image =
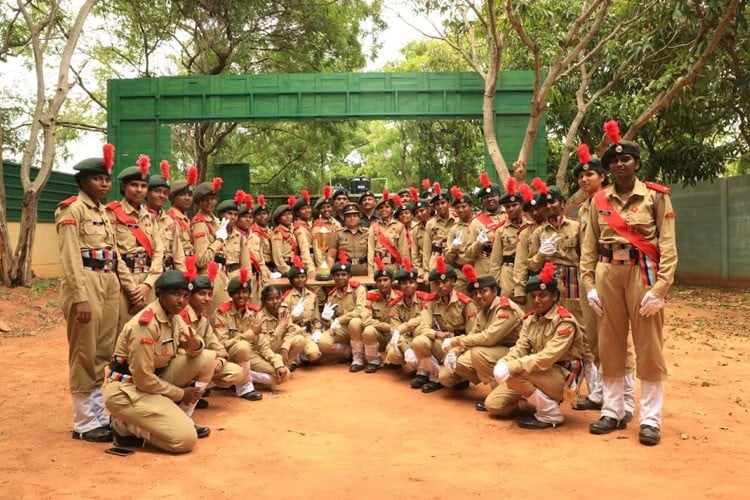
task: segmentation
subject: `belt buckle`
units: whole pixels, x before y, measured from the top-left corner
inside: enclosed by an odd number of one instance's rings
[[[612,249],[612,256],[613,260],[626,261],[630,260],[630,248],[621,248],[617,249]]]

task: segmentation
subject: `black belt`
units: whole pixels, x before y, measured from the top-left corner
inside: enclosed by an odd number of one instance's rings
[[[138,253],[136,254],[127,254],[122,257],[127,266],[132,270],[136,266],[136,261],[142,259],[146,266],[151,267],[151,258],[148,254],[144,253]]]
[[[132,375],[129,369],[129,365],[127,361],[120,361],[113,359],[109,365],[111,372],[116,372],[125,375]]]
[[[362,258],[353,258],[348,261],[353,265],[358,265],[367,264],[368,260],[366,256]]]
[[[218,255],[214,255],[213,261],[221,265],[226,265],[226,256],[224,255],[220,255],[216,254]]]
[[[91,268],[91,270],[112,270],[116,269],[116,259],[98,259],[87,257],[82,257],[82,262],[84,267]]]
[[[502,258],[502,262],[505,263],[514,263],[515,261],[515,255],[504,255]]]
[[[466,330],[456,330],[452,333],[454,333],[454,336],[459,336],[466,335]]]
[[[611,259],[613,256],[613,252],[612,248],[609,248],[605,246],[599,245],[598,250],[600,256]],[[632,260],[639,260],[639,250],[635,247],[629,247],[629,258]]]
[[[441,243],[433,243],[431,246],[432,252],[435,252],[442,253],[445,247],[445,243]]]
[[[232,272],[239,270],[241,266],[239,263],[234,263],[236,264],[230,264],[226,266],[227,272],[231,273]]]
[[[163,267],[165,271],[168,270],[173,270],[175,269],[174,258],[171,256],[165,256],[163,262]]]

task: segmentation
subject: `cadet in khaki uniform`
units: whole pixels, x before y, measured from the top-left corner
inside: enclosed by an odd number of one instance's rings
[[[507,416],[517,409],[519,400],[524,399],[536,408],[534,416],[523,418],[517,422],[520,427],[528,429],[544,429],[562,425],[565,420],[559,404],[564,398],[566,384],[571,389],[576,388],[582,374],[583,336],[580,326],[572,314],[563,307],[557,305],[559,293],[554,264],[546,263],[541,273],[528,279],[525,287],[533,309],[525,319],[517,342],[495,366],[494,375],[498,385],[485,400],[486,409],[494,416]]]
[[[299,256],[295,255],[292,260],[292,264],[287,274],[291,287],[282,297],[282,307],[290,311],[292,323],[299,327],[305,340],[301,360],[307,362],[317,361],[321,356],[321,352],[317,344],[322,336],[322,326],[316,293],[306,287],[308,277],[306,269]],[[296,358],[292,358],[291,367],[293,371],[299,362]]]
[[[321,248],[317,235],[320,233],[329,233],[328,239],[332,240],[337,230],[343,226],[332,216],[333,206],[331,196],[331,186],[326,184],[323,188],[323,195],[315,202],[315,210],[317,217],[313,224],[311,235],[312,239],[313,251],[316,268],[321,267],[325,261],[327,266],[327,254],[328,248]]]
[[[363,350],[367,364],[366,367],[353,361],[350,371],[355,372],[364,369],[365,373],[373,373],[379,370],[382,363],[380,351],[384,349],[391,336],[393,329],[398,322],[395,311],[395,306],[401,299],[400,293],[392,289],[393,279],[393,272],[382,263],[379,257],[375,257],[376,270],[374,275],[377,291],[367,292],[366,301],[362,314],[362,346],[355,346],[354,340],[352,343],[353,357],[357,358]]]
[[[209,310],[212,314],[219,305],[228,301],[227,286],[232,277],[237,277],[241,268],[250,269],[251,264],[245,238],[241,231],[237,229],[236,225],[239,214],[238,201],[244,203],[245,192],[238,190],[234,199],[224,200],[217,205],[216,211],[223,222],[215,234],[218,239],[224,239],[222,250],[225,265],[220,266],[214,286],[214,295]],[[226,230],[226,236],[223,235]]]
[[[164,251],[163,266],[164,271],[176,269],[185,272],[185,254],[180,236],[181,229],[175,219],[165,212],[163,208],[169,197],[170,184],[169,179],[169,163],[165,160],[160,162],[161,175],[149,175],[148,190],[146,197],[147,207],[157,221]]]
[[[119,335],[110,368],[109,380],[105,390],[105,404],[111,414],[115,446],[142,446],[146,442],[168,452],[182,453],[191,451],[199,437],[207,437],[211,430],[207,427],[196,427],[191,417],[196,404],[212,376],[216,353],[205,349],[203,341],[178,316],[189,300],[189,281],[178,271],[166,271],[156,282],[157,299],[129,320]],[[184,349],[184,354],[178,354],[178,349]]]
[[[73,406],[73,438],[94,442],[106,442],[112,439],[108,417],[105,413],[101,387],[104,379],[104,368],[111,358],[117,336],[119,292],[119,283],[115,271],[123,269],[124,263],[117,256],[115,233],[102,202],[111,189],[111,170],[113,166],[114,146],[106,144],[103,158],[89,158],[74,165],[79,193],[59,203],[55,215],[58,244],[63,272],[60,302],[67,326],[69,374],[69,383]]]
[[[311,198],[308,190],[303,189],[300,196],[296,201],[292,209],[295,220],[293,224],[293,233],[299,248],[299,254],[302,261],[306,268],[308,276],[314,279],[317,267],[315,261],[314,251],[312,237],[312,207],[310,202]]]
[[[379,220],[374,220],[370,223],[368,231],[368,266],[371,273],[375,273],[374,259],[378,256],[385,266],[393,272],[399,267],[403,259],[409,256],[407,237],[404,226],[392,217],[395,208],[395,204],[387,190],[384,190],[380,201],[375,205],[379,216]]]
[[[590,431],[596,434],[604,434],[624,427],[626,412],[624,393],[624,377],[627,373],[627,344],[629,325],[635,347],[637,375],[641,382],[639,441],[646,446],[660,443],[663,396],[663,381],[667,375],[662,336],[664,300],[672,282],[677,263],[675,232],[675,219],[668,188],[652,183],[644,183],[636,178],[636,171],[641,167],[640,150],[637,144],[620,140],[616,122],[608,122],[607,129],[611,144],[602,157],[602,164],[613,176],[615,183],[594,195],[593,201],[596,211],[591,211],[585,232],[581,262],[583,281],[589,304],[600,315],[599,332],[599,350],[603,380],[603,405],[600,420],[591,424]]]
[[[530,225],[531,221],[525,219],[523,213],[522,197],[516,189],[516,181],[511,176],[506,183],[506,191],[500,200],[505,210],[507,217],[495,232],[490,265],[489,274],[493,275],[500,285],[500,294],[507,297],[513,297],[515,286],[513,274],[517,246],[520,233]]]
[[[473,330],[464,335],[444,339],[442,347],[446,354],[439,375],[441,383],[447,387],[453,387],[468,381],[474,384],[489,383],[494,387],[494,379],[492,373],[496,361],[506,355],[517,339],[523,320],[524,313],[522,309],[505,296],[499,296],[499,287],[494,277],[490,275],[477,276],[472,266],[465,265],[464,270],[478,313]],[[480,402],[476,405],[480,411],[484,409],[484,403]]]
[[[447,241],[449,228],[456,223],[456,219],[450,212],[450,205],[449,196],[445,193],[443,193],[439,183],[434,184],[435,195],[430,199],[430,203],[436,215],[426,225],[423,246],[423,268],[433,270],[435,266],[435,260],[437,256],[445,256],[446,247],[450,242]]]
[[[290,269],[293,256],[300,256],[300,251],[299,246],[293,232],[293,215],[292,208],[296,202],[295,196],[290,196],[285,204],[280,205],[273,211],[272,218],[275,225],[271,239],[271,247],[272,255],[276,270],[284,275],[288,273]]]
[[[107,204],[110,220],[115,227],[118,253],[126,265],[123,272],[118,273],[122,291],[118,319],[118,332],[132,315],[154,299],[154,284],[163,271],[163,246],[156,220],[142,203],[147,193],[150,161],[147,156],[141,155],[138,160],[139,166],[126,168],[117,176],[120,183],[120,192],[123,197],[122,201],[114,201]]]
[[[186,214],[193,202],[193,190],[197,182],[198,174],[196,167],[190,166],[187,171],[186,180],[179,180],[170,182],[169,193],[169,198],[172,206],[166,212],[174,220],[177,225],[177,231],[179,240],[184,252],[185,256],[195,255],[193,247],[192,236],[190,225],[190,219]]]
[[[467,250],[471,243],[470,236],[470,224],[473,218],[473,210],[471,199],[466,195],[457,187],[453,186],[450,190],[453,199],[452,204],[457,216],[455,224],[448,230],[447,239],[448,245],[445,251],[445,261],[456,269],[457,279],[455,287],[458,292],[465,293],[467,290],[467,281],[461,270],[462,266],[470,263],[474,260],[467,255]]]
[[[205,182],[198,185],[193,192],[193,203],[198,207],[198,211],[190,222],[195,254],[197,258],[197,266],[200,273],[204,274],[209,261],[215,261],[222,269],[226,264],[224,252],[224,242],[228,234],[225,223],[220,221],[213,213],[217,203],[217,194],[220,190],[223,182],[221,178],[215,178],[210,182]],[[219,232],[222,238],[217,237],[217,232],[220,228],[220,224],[224,226],[224,230]]]
[[[328,297],[321,316],[322,323],[329,326],[322,334],[318,344],[322,354],[335,356],[341,359],[345,359],[352,354],[351,343],[353,338],[362,340],[362,322],[361,318],[366,299],[366,289],[356,281],[351,279],[351,267],[344,252],[340,250],[339,259],[331,268],[332,277],[335,287],[328,293]]]
[[[398,321],[393,330],[391,338],[386,347],[385,365],[389,367],[397,367],[404,366],[409,373],[427,376],[427,372],[420,370],[416,356],[411,346],[414,337],[414,333],[421,320],[421,311],[427,294],[417,290],[417,281],[418,277],[417,270],[412,268],[411,261],[405,258],[403,268],[396,272],[394,276],[394,281],[402,297],[395,306],[396,317]]]
[[[444,388],[439,379],[440,362],[443,358],[442,344],[444,339],[467,334],[474,329],[477,312],[476,307],[470,297],[455,291],[456,272],[453,267],[445,264],[443,257],[439,256],[436,260],[436,267],[430,272],[429,279],[437,291],[427,296],[421,313],[420,322],[416,329],[412,347],[421,367],[428,375],[417,375],[411,382],[411,388],[421,388],[423,392],[428,393]]]
[[[506,216],[500,204],[500,188],[497,184],[491,183],[489,175],[484,171],[479,178],[481,184],[478,188],[478,197],[482,205],[482,211],[476,215],[470,225],[470,234],[468,240],[470,244],[466,251],[467,257],[471,259],[474,267],[478,275],[490,274],[490,260],[496,230],[504,223]]]
[[[528,265],[531,237],[535,229],[541,226],[546,220],[548,211],[546,201],[546,196],[540,195],[535,196],[530,187],[526,184],[522,184],[519,189],[519,192],[524,201],[523,209],[531,218],[534,223],[519,231],[513,268],[513,272],[514,290],[511,296],[515,302],[522,305],[526,305],[525,285],[529,274]],[[530,309],[527,305],[526,310]]]
[[[262,257],[271,272],[277,272],[273,258],[271,248],[271,242],[272,230],[268,225],[270,214],[268,207],[265,202],[265,198],[262,194],[257,196],[257,204],[253,209],[254,223],[251,227],[251,231],[258,235]],[[280,272],[277,277],[281,276]]]
[[[426,224],[432,217],[431,208],[429,204],[426,200],[419,199],[416,189],[412,187],[410,190],[412,197],[416,197],[411,207],[415,220],[412,225],[411,230],[413,244],[410,256],[412,264],[416,270],[418,285],[423,286],[427,285],[429,269],[423,267],[424,257],[423,258],[424,243],[426,232]]]
[[[359,210],[356,204],[348,204],[344,210],[344,220],[345,226],[337,231],[333,246],[328,251],[328,263],[331,268],[338,255],[339,251],[343,251],[347,257],[347,261],[352,265],[352,275],[368,275],[368,230],[359,226]]]
[[[251,303],[260,304],[260,292],[268,279],[281,277],[280,273],[272,273],[266,263],[263,254],[260,235],[252,230],[254,223],[253,196],[250,194],[245,194],[244,202],[238,205],[238,220],[235,229],[241,233],[245,241],[245,251],[250,262],[253,275],[251,279]]]

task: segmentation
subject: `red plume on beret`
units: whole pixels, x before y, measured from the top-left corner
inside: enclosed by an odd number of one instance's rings
[[[402,261],[403,266],[406,273],[411,274],[413,270],[413,268],[410,259],[406,258],[403,258]]]
[[[422,186],[425,190],[429,190],[430,188],[430,180],[426,178],[421,181]]]
[[[140,155],[137,160],[138,169],[141,173],[143,177],[149,176],[150,162],[150,158],[146,155]]]
[[[446,266],[445,261],[443,256],[439,256],[437,257],[436,258],[436,268],[437,272],[441,275],[446,274]]]
[[[539,280],[543,283],[549,285],[554,277],[555,271],[555,265],[551,262],[546,262],[541,271],[539,275]]]
[[[375,257],[375,263],[377,270],[382,271],[386,268],[385,267],[381,257],[377,255]]]
[[[505,188],[506,192],[509,196],[516,196],[517,194],[516,190],[517,182],[515,178],[510,176],[506,182]]]
[[[207,276],[209,280],[213,283],[215,280],[217,276],[218,270],[218,266],[216,262],[214,261],[209,261],[207,264]]]
[[[301,259],[298,255],[294,255],[292,259],[292,264],[295,268],[300,269],[304,269],[304,265]]]
[[[292,195],[287,198],[287,205],[291,208],[293,208],[296,203],[296,197],[293,195]]]
[[[215,195],[219,190],[220,192],[223,183],[223,179],[219,177],[215,177],[212,181],[212,191]]]
[[[302,189],[301,191],[301,195],[304,200],[305,200],[307,204],[310,204],[311,197],[309,191],[306,189]]]
[[[249,193],[246,193],[243,201],[247,208],[249,210],[253,208],[254,202],[253,195]]]
[[[397,194],[394,194],[392,198],[397,207],[402,208],[404,204],[403,200],[401,196]]]
[[[186,177],[186,181],[190,186],[194,186],[197,184],[198,178],[198,171],[196,167],[194,166],[189,166],[187,170]]]
[[[482,172],[479,177],[480,182],[483,187],[488,188],[490,187],[491,183],[489,175],[487,172]]]
[[[452,196],[455,200],[463,200],[463,194],[460,189],[460,188],[454,185],[450,188],[450,192]]]
[[[185,261],[184,259],[186,270],[183,275],[190,283],[198,276],[196,262],[197,257],[194,255],[185,256]]]
[[[411,197],[413,202],[415,202],[419,200],[419,194],[416,188],[412,186],[408,187],[408,191]]]
[[[263,194],[259,194],[257,198],[258,205],[261,207],[265,207],[266,203],[265,202],[265,198]]]
[[[110,174],[113,167],[115,149],[114,145],[108,143],[103,145],[103,166]]]
[[[534,196],[534,195],[531,188],[528,184],[525,183],[520,186],[519,191],[521,196],[524,200],[527,203],[532,201]]]
[[[331,198],[332,190],[331,186],[329,185],[324,185],[323,188],[323,196],[325,199],[329,199]]]
[[[164,181],[168,181],[170,177],[170,166],[168,161],[166,160],[161,160],[160,163],[160,168],[161,176],[166,180]]]
[[[390,199],[390,194],[388,190],[386,189],[384,189],[382,193],[382,202],[388,202]]]
[[[611,144],[619,144],[621,140],[620,132],[618,122],[615,120],[609,120],[604,125],[604,130],[609,139]]]
[[[342,264],[340,265],[344,266],[347,264],[348,259],[346,254],[343,250],[339,250],[338,253],[338,261]]]
[[[240,268],[239,273],[239,280],[242,285],[243,285],[247,283],[249,276],[249,270],[245,267],[244,266]]]
[[[463,274],[464,272],[465,277],[468,282],[474,283],[478,281],[478,279],[475,268],[470,264],[465,264],[462,268]]]
[[[546,183],[538,177],[534,177],[531,182],[532,186],[534,187],[538,194],[545,195],[549,194],[549,189]]]
[[[234,197],[234,201],[237,206],[238,206],[244,202],[246,194],[243,190],[237,190]]]
[[[579,157],[580,163],[584,165],[589,163],[592,157],[587,144],[583,143],[578,146],[577,151]]]
[[[442,195],[442,188],[439,182],[436,181],[433,185],[433,189],[435,194],[438,196]]]

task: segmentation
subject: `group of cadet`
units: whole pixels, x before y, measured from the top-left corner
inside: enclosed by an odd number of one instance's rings
[[[611,143],[599,161],[581,145],[575,175],[588,198],[579,208],[579,220],[563,215],[565,199],[560,190],[535,177],[530,186],[509,179],[503,189],[483,174],[471,194],[423,181],[421,192],[413,187],[378,197],[366,190],[355,202],[345,189],[326,186],[314,204],[306,190],[271,209],[263,196],[240,191],[218,203],[222,179],[198,184],[194,166],[187,169],[185,179],[173,180],[166,160],[155,175],[146,155],[118,175],[121,200],[105,203],[112,184],[113,146],[105,145],[102,157],[85,160],[75,166],[79,193],[59,203],[56,220],[63,271],[61,303],[67,322],[71,390],[74,410],[73,438],[128,447],[151,445],[174,453],[190,451],[211,429],[193,423],[193,411],[208,404],[211,387],[233,390],[238,398],[257,402],[265,390],[288,381],[294,369],[324,362],[349,362],[349,372],[374,373],[383,368],[403,370],[411,387],[424,393],[485,383],[491,391],[475,408],[495,416],[513,416],[525,404],[535,411],[517,421],[525,429],[544,429],[564,424],[560,406],[567,392],[574,393],[573,409],[602,412],[589,428],[594,435],[625,429],[635,413],[635,376],[641,379],[639,442],[648,445],[659,443],[665,366],[662,350],[663,305],[676,267],[674,216],[667,187],[637,180],[641,151],[636,143],[621,140],[615,121],[604,125]],[[589,395],[577,397],[584,377]]]

